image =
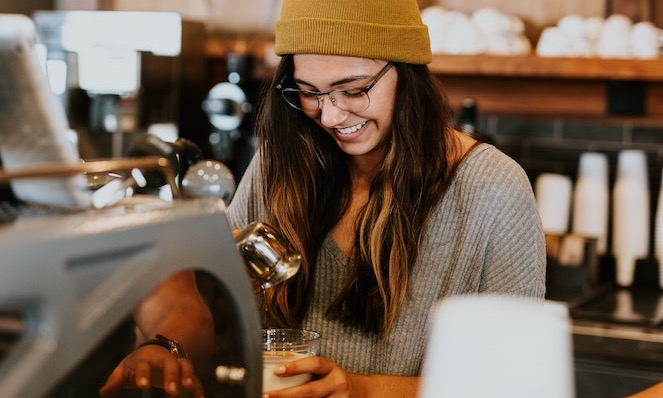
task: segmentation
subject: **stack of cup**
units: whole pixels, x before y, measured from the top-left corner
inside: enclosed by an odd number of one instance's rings
[[[606,252],[609,211],[608,160],[605,154],[593,152],[586,152],[580,156],[578,176],[573,194],[572,232],[576,234],[597,239],[597,254],[601,255]]]
[[[617,283],[622,286],[631,286],[634,276],[636,261],[647,256],[649,247],[650,211],[650,206],[647,165],[647,160],[645,152],[641,150],[624,150],[619,153],[615,185],[613,189],[613,252],[616,258],[617,274]]]
[[[659,270],[659,284],[663,289],[663,172],[662,175],[661,184],[660,188],[657,205],[657,210],[655,218],[654,235],[654,255],[658,262]]]
[[[568,232],[571,201],[572,183],[571,178],[565,175],[550,173],[542,173],[537,178],[535,182],[535,193],[537,208],[541,219],[544,232],[551,235],[562,235]]]

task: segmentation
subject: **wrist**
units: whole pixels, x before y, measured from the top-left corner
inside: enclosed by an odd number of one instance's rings
[[[155,338],[146,341],[139,345],[138,348],[143,347],[149,345],[156,345],[164,348],[168,350],[177,358],[188,358],[187,354],[179,342],[175,340],[170,339],[158,333]]]
[[[351,390],[351,394],[353,397],[362,398],[368,397],[368,391],[370,391],[369,382],[369,376],[355,373],[347,372],[347,376],[350,382]]]

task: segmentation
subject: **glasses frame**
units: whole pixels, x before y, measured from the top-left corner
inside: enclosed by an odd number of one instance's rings
[[[276,85],[276,89],[280,92],[282,97],[288,105],[302,112],[310,112],[294,104],[286,98],[286,93],[304,93],[308,95],[312,95],[316,97],[318,101],[318,105],[315,111],[321,111],[324,96],[328,96],[332,104],[346,111],[350,111],[336,105],[336,100],[332,94],[340,91],[357,90],[361,93],[365,94],[368,99],[368,103],[367,107],[359,111],[362,111],[370,107],[370,97],[368,93],[390,69],[394,66],[394,62],[388,62],[375,76],[369,84],[362,88],[339,88],[327,91],[328,92],[320,92],[312,90],[307,90],[291,87],[284,87],[283,84],[285,77]]]

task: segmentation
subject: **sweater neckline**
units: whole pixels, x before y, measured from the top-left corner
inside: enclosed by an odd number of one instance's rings
[[[330,255],[337,261],[344,264],[349,261],[349,257],[344,254],[340,248],[332,238],[329,232],[323,241],[322,250],[327,250]],[[458,165],[456,172],[456,175],[460,173],[472,159],[476,158],[479,154],[489,149],[492,145],[485,143],[479,143],[473,146],[463,157]]]

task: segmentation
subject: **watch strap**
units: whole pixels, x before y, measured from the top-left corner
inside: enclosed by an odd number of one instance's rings
[[[179,342],[175,340],[170,339],[160,334],[157,334],[155,339],[151,339],[146,341],[139,345],[139,348],[148,345],[156,345],[165,348],[171,352],[175,357],[180,358],[189,358]]]

